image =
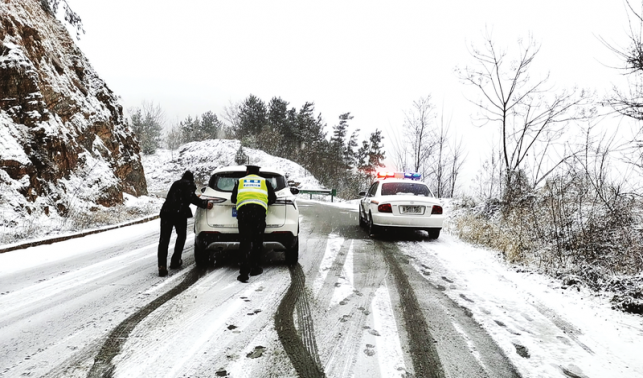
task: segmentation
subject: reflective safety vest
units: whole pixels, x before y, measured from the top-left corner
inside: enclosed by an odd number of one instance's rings
[[[236,209],[237,209],[246,204],[257,204],[263,206],[268,211],[268,191],[266,181],[265,179],[257,175],[249,175],[240,179],[239,180]]]

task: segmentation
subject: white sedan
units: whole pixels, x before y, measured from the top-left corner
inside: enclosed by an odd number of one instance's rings
[[[368,191],[359,193],[363,197],[360,202],[359,211],[359,224],[363,227],[368,227],[369,234],[375,234],[383,228],[394,229],[414,229],[427,231],[430,238],[435,239],[439,237],[444,221],[443,209],[439,200],[433,196],[427,185],[423,182],[407,178],[396,178],[394,174],[377,180],[371,186]]]

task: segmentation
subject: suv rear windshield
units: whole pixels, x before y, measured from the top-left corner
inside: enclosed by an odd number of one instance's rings
[[[405,183],[382,183],[381,194],[382,196],[393,195],[401,195],[406,194],[422,196],[431,196],[430,192],[428,188],[425,184],[411,182]]]
[[[237,180],[246,176],[246,172],[223,172],[212,175],[209,181],[208,186],[213,189],[225,192],[232,192],[232,191]],[[265,173],[261,173],[258,175],[270,182],[275,191],[278,191],[286,187],[287,183],[285,177],[277,174]]]

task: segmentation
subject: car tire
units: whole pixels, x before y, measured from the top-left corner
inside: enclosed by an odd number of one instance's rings
[[[427,229],[427,231],[429,235],[429,239],[438,239],[440,234],[441,229]]]
[[[367,223],[362,215],[362,211],[360,209],[359,214],[359,226],[362,228],[366,228],[367,224]]]
[[[374,225],[372,217],[372,216],[369,212],[369,217],[367,227],[368,225],[368,230],[369,236],[377,234],[380,230],[380,227],[375,225]]]
[[[287,265],[295,265],[298,263],[299,253],[299,245],[298,236],[296,236],[294,240],[293,245],[285,251],[285,260]]]
[[[199,244],[197,240],[195,237],[194,251],[195,263],[197,267],[206,268],[210,262],[209,252]]]

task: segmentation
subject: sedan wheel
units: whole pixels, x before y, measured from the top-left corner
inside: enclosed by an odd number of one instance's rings
[[[366,228],[367,224],[367,223],[362,215],[362,211],[360,209],[359,214],[359,226],[362,228]]]
[[[368,228],[369,236],[372,235],[373,235],[379,232],[379,227],[373,224],[373,220],[371,215],[369,214],[368,224]]]
[[[441,229],[429,229],[427,230],[430,239],[438,239],[440,234]]]

